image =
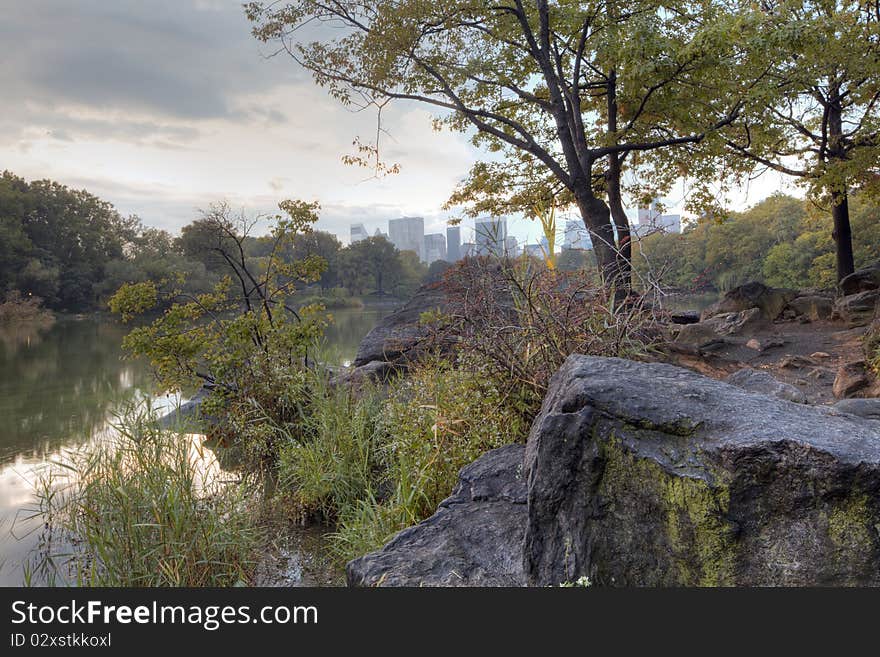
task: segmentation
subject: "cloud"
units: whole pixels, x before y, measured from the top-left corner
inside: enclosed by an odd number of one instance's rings
[[[147,224],[175,231],[196,217],[198,210],[223,199],[252,212],[273,212],[284,197],[321,201],[323,210],[320,227],[348,240],[350,223],[360,222],[387,230],[387,220],[404,215],[424,215],[428,232],[444,230],[447,216],[440,208],[477,155],[463,135],[433,132],[430,113],[420,106],[402,102],[388,107],[383,114],[383,158],[401,165],[401,174],[375,181],[366,170],[345,166],[340,157],[353,151],[352,140],[357,134],[369,140],[375,132],[375,114],[346,110],[314,84],[310,76],[285,57],[266,58],[267,47],[254,40],[240,4],[232,0],[28,0],[5,12],[0,28],[5,64],[0,69],[0,160],[3,166],[29,179],[49,178],[89,191],[114,203],[121,212],[138,214]]]

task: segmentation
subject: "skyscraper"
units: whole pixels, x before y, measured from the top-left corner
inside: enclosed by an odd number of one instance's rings
[[[350,242],[352,244],[365,239],[369,236],[364,226],[361,222],[357,224],[352,224],[350,227]]]
[[[394,246],[399,250],[408,250],[416,252],[421,261],[425,262],[424,233],[424,219],[421,217],[405,217],[401,218],[389,220],[388,224],[389,232],[389,239]]]
[[[425,262],[429,265],[435,261],[447,259],[447,251],[446,238],[440,233],[425,235],[424,241],[425,243]]]
[[[450,262],[455,262],[461,259],[462,255],[461,250],[461,239],[460,226],[448,226],[446,230],[446,237],[447,259]]]
[[[632,227],[633,232],[639,237],[655,232],[681,233],[681,215],[677,214],[672,214],[662,215],[656,201],[653,201],[648,208],[638,208],[638,224]]]
[[[519,257],[520,253],[518,242],[515,236],[509,235],[505,238],[504,247],[504,253],[507,257],[514,258]]]
[[[506,243],[507,235],[507,223],[506,218],[493,218],[488,218],[477,219],[475,223],[475,238],[477,255],[492,255],[499,256],[503,255]]]

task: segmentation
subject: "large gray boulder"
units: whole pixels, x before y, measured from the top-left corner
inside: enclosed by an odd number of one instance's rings
[[[421,523],[399,533],[381,550],[351,561],[346,568],[348,586],[523,586],[525,581],[522,565],[522,546],[526,523],[526,486],[522,470],[524,445],[512,445],[489,452],[461,470],[457,486],[450,497],[443,501],[435,514]]]
[[[411,299],[400,309],[384,317],[363,339],[358,347],[353,366],[360,367],[375,362],[403,363],[412,360],[420,354],[425,341],[431,331],[420,321],[423,313],[445,309],[447,303],[445,294],[438,284],[422,286]]]
[[[572,355],[554,377],[529,437],[525,462],[528,481],[528,524],[524,546],[525,571],[531,585],[550,585],[587,575],[598,585],[880,585],[880,434],[877,423],[825,407],[810,407],[754,393],[671,365]]]

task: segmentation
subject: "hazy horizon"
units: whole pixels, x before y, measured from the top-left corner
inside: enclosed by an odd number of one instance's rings
[[[253,214],[273,212],[280,200],[291,197],[322,203],[320,228],[335,233],[347,244],[351,223],[363,223],[371,235],[377,227],[387,232],[387,220],[412,214],[426,218],[426,233],[445,232],[445,219],[456,214],[442,211],[443,203],[480,153],[468,143],[466,135],[433,131],[428,110],[415,104],[396,104],[385,111],[383,125],[390,132],[383,145],[383,156],[401,165],[401,173],[375,181],[368,171],[342,164],[341,156],[351,153],[354,136],[369,136],[375,129],[374,114],[350,112],[333,100],[286,56],[266,57],[272,51],[252,37],[240,3],[221,0],[157,0],[151,2],[84,0],[73,5],[62,0],[35,0],[27,3],[0,0],[6,10],[0,30],[9,60],[0,75],[8,100],[0,117],[0,166],[27,179],[51,178],[73,188],[83,188],[113,203],[122,214],[137,214],[145,224],[176,232],[212,203],[224,200]],[[776,176],[757,181],[733,208],[749,206],[780,187]],[[521,241],[534,241],[541,232],[537,224],[517,219],[508,230]],[[679,211],[682,199],[673,194],[666,199],[671,211]]]

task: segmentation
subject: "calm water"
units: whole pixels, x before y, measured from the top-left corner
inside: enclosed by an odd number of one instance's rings
[[[38,525],[27,517],[34,502],[32,484],[36,472],[49,461],[59,459],[64,449],[77,446],[110,430],[113,412],[125,401],[150,394],[152,383],[148,368],[144,362],[123,360],[120,344],[127,328],[109,321],[63,319],[44,332],[28,326],[0,326],[0,585],[15,586],[22,584],[21,565],[38,539]],[[328,350],[340,364],[352,361],[361,338],[391,309],[333,310],[335,322],[327,331]],[[173,408],[179,399],[167,397],[156,399],[160,408]]]

